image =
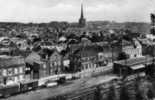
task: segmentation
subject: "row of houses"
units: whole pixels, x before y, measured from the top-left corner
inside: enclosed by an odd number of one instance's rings
[[[124,52],[128,55],[129,55],[129,58],[133,58],[142,57],[142,49],[141,44],[137,41],[139,40],[133,39],[133,41],[131,42],[125,41],[125,40],[115,44],[115,46],[111,48],[115,48],[113,50],[109,49],[109,45],[105,46],[91,45],[86,45],[70,47],[70,49],[69,53],[64,56],[63,56],[57,51],[54,53],[49,57],[50,61],[51,62],[55,62],[55,64],[53,63],[53,66],[59,65],[58,66],[62,65],[59,67],[52,68],[52,70],[55,69],[54,74],[56,74],[58,70],[58,72],[63,72],[65,68],[64,67],[72,67],[70,68],[72,69],[76,69],[76,71],[86,70],[93,69],[99,67],[103,67],[107,65],[109,63],[113,63],[111,62],[114,57],[118,58],[119,53]],[[70,61],[75,62],[72,66],[71,65],[69,62],[72,62]],[[63,63],[67,62],[68,64],[68,66],[67,66]],[[72,54],[75,57],[71,57]],[[63,68],[60,67],[63,65]],[[117,60],[116,58],[115,60]],[[49,65],[51,65],[50,63]],[[126,43],[127,42],[129,43]]]
[[[129,58],[134,58],[141,57],[142,55],[142,50],[141,46],[137,40],[133,40],[133,42],[127,43],[125,41],[121,41],[121,42],[113,46],[113,51],[110,47],[110,45],[105,46],[93,45],[85,45],[74,47],[70,47],[70,49],[66,51],[68,52],[64,54],[62,54],[57,48],[51,49],[47,49],[50,50],[45,52],[42,47],[40,50],[35,50],[28,54],[29,55],[25,57],[17,56],[2,56],[0,59],[0,68],[0,72],[1,76],[0,83],[7,84],[11,83],[9,82],[13,82],[20,81],[26,79],[26,80],[33,79],[37,79],[51,75],[52,75],[71,72],[71,73],[75,72],[79,72],[81,71],[94,69],[100,67],[105,67],[108,63],[112,63],[112,59],[121,52],[124,52],[129,55]]]

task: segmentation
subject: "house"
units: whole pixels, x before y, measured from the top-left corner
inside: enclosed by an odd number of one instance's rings
[[[1,37],[0,39],[0,43],[4,45],[9,45],[11,41],[8,37]]]
[[[152,34],[146,34],[146,38],[153,41],[155,40],[155,36]]]
[[[2,41],[4,42],[0,42],[0,54],[3,55],[9,55],[13,56],[16,55],[17,57],[18,53],[18,49],[16,45],[16,44],[11,41],[9,43],[8,41],[6,42]]]
[[[10,84],[15,82],[24,80],[25,78],[24,79],[25,69],[25,65],[24,58],[19,56],[15,56],[15,57],[3,55],[4,56],[0,56],[0,75],[1,73],[0,78],[0,83],[2,84],[6,84],[4,85],[9,84]]]
[[[142,57],[129,59],[125,60],[115,61],[114,64],[113,69],[114,73],[121,75],[134,74],[135,73],[144,72],[146,67],[146,65],[152,64],[153,58],[146,56],[144,56]]]
[[[28,42],[27,44],[27,40],[20,40],[16,41],[16,44],[19,49],[19,50],[23,50],[24,51],[28,49],[29,47]]]
[[[155,48],[155,42],[154,42],[151,40],[144,38],[146,39],[140,39],[139,37],[138,41],[139,40],[142,46],[142,53],[143,55],[147,55],[154,56],[155,54],[154,50]]]
[[[62,56],[57,50],[43,49],[45,50],[36,51],[38,52],[34,51],[27,56],[25,62],[26,60],[26,68],[27,70],[26,69],[27,76],[31,79],[37,79],[51,75],[59,74],[62,73],[63,68],[62,65]]]
[[[63,70],[62,65],[62,55],[56,50],[54,50],[52,54],[51,54],[49,58],[50,70],[50,75],[52,75],[62,73],[62,68]]]
[[[123,39],[119,41],[115,44],[114,43],[115,46],[113,47],[116,47],[119,54],[122,53],[124,53],[128,55],[130,57],[128,58],[133,58],[142,57],[142,47],[138,40],[136,39],[131,40],[133,41],[128,41]]]
[[[74,52],[75,54],[76,55],[80,57],[81,65],[82,63],[81,70],[86,70],[93,69],[99,67],[98,62],[100,57],[100,59],[102,59],[101,56],[103,56],[98,53],[102,52],[97,48],[99,47],[93,46],[84,46],[86,47],[82,47],[78,49],[78,50]]]
[[[124,52],[129,55],[129,58],[141,57],[142,55],[142,47],[138,40],[137,39],[133,39],[133,41],[131,45],[124,45],[122,48],[122,52]]]
[[[25,72],[27,77],[27,79],[37,79],[48,76],[49,75],[48,71],[49,73],[48,61],[44,59],[42,59],[41,55],[37,52],[33,52],[31,53],[27,56],[25,60],[26,64],[26,68]]]
[[[82,39],[81,37],[81,45],[91,45],[93,43],[87,38],[83,37]]]

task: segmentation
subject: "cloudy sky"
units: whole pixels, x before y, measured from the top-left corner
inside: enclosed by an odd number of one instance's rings
[[[0,21],[11,21],[16,22],[14,21],[21,22],[48,22],[56,20],[59,21],[66,21],[73,22],[77,21],[80,15],[80,8],[81,0],[0,0]],[[96,20],[111,20],[120,22],[127,21],[135,21],[139,22],[141,21],[145,22],[149,22],[149,13],[155,11],[155,0],[84,0],[84,10],[85,16],[89,21]]]

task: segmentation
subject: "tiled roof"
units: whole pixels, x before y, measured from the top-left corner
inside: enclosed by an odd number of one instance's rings
[[[24,58],[22,57],[9,57],[11,58],[0,59],[0,68],[14,67],[16,67],[16,66],[25,64]]]
[[[41,63],[41,57],[38,53],[34,52],[33,52],[25,59],[26,63],[32,64],[35,63]]]
[[[78,50],[77,50],[76,54],[80,55],[82,57],[88,57],[93,56],[97,56],[97,55],[100,51],[98,47],[92,46],[84,46],[86,47],[82,47]]]

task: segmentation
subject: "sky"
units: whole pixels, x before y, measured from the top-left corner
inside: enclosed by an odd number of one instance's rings
[[[83,2],[84,8],[84,14],[85,18],[89,21],[102,21],[107,20],[112,21],[123,22],[128,21],[145,22],[149,22],[150,20],[149,14],[155,11],[155,0],[82,0],[84,1],[78,0],[0,0],[0,22],[32,22],[39,23],[43,22],[60,21],[77,22],[80,16],[80,8],[81,2]]]

